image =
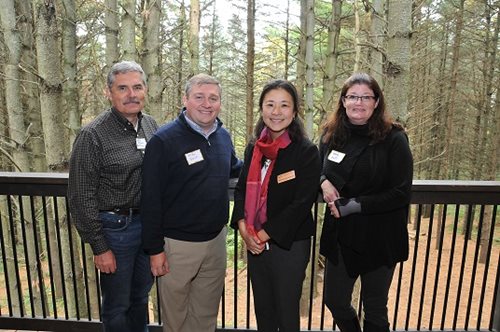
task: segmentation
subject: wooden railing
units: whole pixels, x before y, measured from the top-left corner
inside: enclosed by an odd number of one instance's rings
[[[408,226],[410,234],[410,259],[397,267],[389,298],[389,313],[392,330],[419,331],[439,330],[470,331],[500,331],[499,279],[500,235],[497,224],[500,200],[500,182],[468,181],[413,181],[411,215]],[[0,329],[63,331],[97,331],[100,327],[100,308],[98,280],[90,249],[82,244],[70,221],[66,200],[67,174],[41,173],[0,173]],[[220,308],[218,331],[256,331],[251,295],[241,240],[231,229],[228,236],[228,270],[225,289]],[[302,297],[303,316],[301,331],[330,331],[336,329],[333,319],[323,303],[323,272],[324,260],[318,256],[317,247],[312,252]],[[154,286],[151,293],[149,322],[151,331],[161,331],[161,320],[156,290]],[[324,205],[319,198],[313,209],[319,232],[321,225]],[[352,300],[359,307],[359,291]],[[227,187],[231,194],[233,182]]]

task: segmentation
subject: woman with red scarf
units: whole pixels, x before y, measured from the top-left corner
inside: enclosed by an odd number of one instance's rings
[[[321,167],[318,149],[306,136],[302,122],[298,116],[299,104],[297,91],[290,82],[283,80],[273,80],[264,87],[259,99],[260,116],[255,129],[255,137],[245,150],[244,166],[234,193],[234,206],[231,224],[233,228],[238,229],[248,251],[248,271],[252,285],[258,332],[296,332],[300,330],[299,304],[305,272],[310,256],[311,238],[315,228],[311,211],[312,206],[318,195],[318,186]]]

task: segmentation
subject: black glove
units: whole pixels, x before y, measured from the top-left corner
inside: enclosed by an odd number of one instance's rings
[[[339,212],[341,218],[351,214],[356,213],[360,213],[361,211],[361,204],[354,198],[343,198],[341,197],[334,201],[334,203]]]

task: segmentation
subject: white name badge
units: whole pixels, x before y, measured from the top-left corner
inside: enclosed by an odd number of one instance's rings
[[[196,150],[185,154],[186,162],[187,160],[188,165],[193,165],[191,164],[197,163],[204,160],[204,159],[200,150],[201,149],[198,149]]]
[[[340,152],[335,150],[332,150],[328,156],[328,160],[332,161],[336,163],[340,163],[343,159],[345,157],[345,153]]]
[[[146,146],[146,142],[147,143],[145,138],[136,138],[136,146],[138,150],[145,150]]]

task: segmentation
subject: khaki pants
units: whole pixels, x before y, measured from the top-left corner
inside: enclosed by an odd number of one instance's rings
[[[189,242],[165,238],[165,250],[170,272],[159,279],[159,286],[163,326],[163,332],[205,332],[215,331],[219,305],[223,289],[226,270],[226,241],[227,229],[225,226],[218,236],[210,241],[202,242]]]

